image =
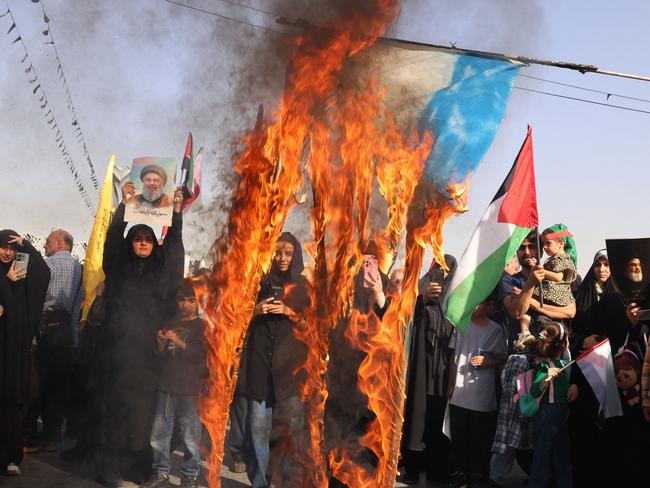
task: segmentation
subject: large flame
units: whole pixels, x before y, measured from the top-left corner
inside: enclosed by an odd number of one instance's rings
[[[348,59],[374,43],[396,17],[400,0],[374,0],[374,10],[344,14],[324,27],[311,29],[296,40],[288,80],[274,123],[265,123],[261,110],[256,127],[246,139],[246,148],[235,166],[240,179],[233,200],[226,237],[215,244],[217,259],[207,309],[209,392],[202,400],[201,417],[211,435],[213,448],[209,458],[209,484],[219,488],[227,419],[236,381],[239,358],[260,281],[270,265],[274,249],[288,215],[303,186],[302,175],[305,162],[313,199],[311,212],[313,241],[305,245],[314,262],[309,278],[310,308],[305,311],[303,319],[294,325],[294,336],[307,346],[306,360],[295,369],[306,423],[305,443],[280,443],[303,469],[299,479],[283,480],[283,487],[326,488],[329,472],[352,487],[393,487],[401,432],[405,387],[404,341],[415,302],[424,246],[432,246],[438,262],[442,260],[442,229],[449,216],[465,210],[469,180],[429,195],[430,189],[419,187],[425,160],[433,145],[430,133],[419,139],[415,133],[402,134],[392,114],[384,109],[382,88],[370,78],[360,89],[342,88],[339,75]],[[365,354],[358,372],[358,389],[367,399],[373,418],[357,446],[339,445],[327,453],[324,444],[324,418],[328,391],[326,381],[331,331],[342,326],[346,342]],[[406,234],[403,292],[395,295],[382,321],[372,311],[365,315],[352,307],[354,279],[360,268],[365,244],[371,236],[379,245],[380,268],[387,273],[393,264]],[[372,227],[369,216],[375,187],[386,202],[387,223],[382,233]],[[376,467],[358,464],[352,450],[369,449],[378,460]]]
[[[377,0],[372,14],[358,12],[348,13],[334,20],[322,29],[313,29],[297,39],[287,83],[275,122],[269,125],[264,124],[261,115],[255,129],[247,138],[247,146],[234,168],[240,177],[228,222],[227,253],[215,269],[214,279],[218,292],[211,295],[206,316],[209,325],[206,337],[208,349],[209,393],[204,396],[201,407],[201,417],[211,435],[213,448],[209,458],[209,484],[214,487],[220,486],[220,474],[229,406],[234,392],[240,352],[251,315],[260,279],[268,268],[276,244],[288,214],[302,185],[301,167],[303,150],[308,135],[317,135],[317,123],[313,114],[326,105],[327,97],[337,88],[337,77],[346,59],[374,43],[376,39],[398,15],[399,0]],[[312,156],[320,151],[311,140]],[[321,212],[322,225],[326,219]]]

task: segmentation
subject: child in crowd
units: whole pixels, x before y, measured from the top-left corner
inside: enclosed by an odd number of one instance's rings
[[[494,292],[474,310],[468,328],[462,336],[456,329],[451,339],[449,346],[453,351],[450,367],[449,386],[449,410],[452,446],[452,462],[456,471],[452,474],[448,487],[457,488],[468,483],[470,487],[481,486],[488,480],[490,449],[494,437],[497,417],[496,386],[495,369],[506,361],[507,349],[506,338],[502,327],[488,317],[494,312],[497,302]]]
[[[563,325],[549,320],[538,336],[536,345],[537,353],[533,384],[530,389],[531,396],[542,399],[535,417],[534,452],[528,488],[545,488],[549,486],[552,477],[557,488],[571,488],[572,480],[568,426],[569,408],[568,404],[569,380],[569,371],[561,369],[569,362],[562,359],[569,344],[568,333]]]
[[[544,251],[549,256],[544,263],[545,277],[542,283],[541,295],[545,304],[563,307],[575,302],[571,287],[577,276],[577,259],[576,248],[573,236],[564,224],[556,224],[543,231],[540,237]],[[532,338],[529,331],[531,319],[530,315],[524,314],[520,321],[520,335],[516,346],[519,350],[526,342],[530,342]],[[540,289],[536,288],[532,295],[535,300],[540,301]]]
[[[189,280],[184,280],[177,293],[178,315],[157,333],[158,352],[162,355],[162,362],[156,402],[156,408],[151,437],[151,444],[153,451],[153,476],[141,487],[146,488],[167,488],[171,486],[169,482],[170,460],[170,445],[175,422],[177,422],[186,450],[181,469],[181,488],[198,488],[198,482],[200,455],[199,446],[202,429],[198,411],[197,398],[201,391],[206,374],[206,353],[204,341],[204,321],[198,317],[198,304],[192,284]]]

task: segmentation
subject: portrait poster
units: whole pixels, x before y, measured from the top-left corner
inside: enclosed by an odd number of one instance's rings
[[[626,297],[627,301],[637,303],[641,308],[646,309],[650,308],[650,238],[641,238],[637,239],[608,239],[606,243],[612,278],[618,290]]]
[[[125,221],[132,223],[139,223],[154,226],[170,226],[172,221],[173,205],[173,195],[175,188],[175,178],[177,163],[175,158],[143,157],[134,159],[129,178],[135,188],[135,194],[130,196],[126,202]]]

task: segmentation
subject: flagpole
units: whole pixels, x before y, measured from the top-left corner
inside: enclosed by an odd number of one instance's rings
[[[415,41],[393,38],[387,38],[383,37],[379,40],[390,43],[405,44],[425,50],[436,50],[448,52],[500,59],[520,62],[527,65],[534,64],[548,66],[577,71],[583,74],[588,73],[593,73],[638,80],[641,81],[650,81],[650,76],[645,76],[602,69],[597,66],[570,62],[549,60],[490,52],[458,48],[453,44],[450,46],[445,46]]]
[[[538,265],[541,261],[541,253],[540,238],[539,229],[537,225],[535,228],[536,233],[536,237],[537,259]],[[539,297],[540,307],[543,307],[544,305],[543,290],[543,286],[541,281],[539,285],[540,289],[540,292]]]
[[[417,41],[396,38],[380,37],[378,42],[404,44],[423,50],[435,50],[454,53],[462,55],[464,54],[519,62],[526,65],[535,64],[573,70],[578,71],[583,74],[588,73],[592,73],[650,82],[650,76],[646,76],[607,70],[601,68],[593,65],[561,61],[548,60],[530,57],[459,48],[453,43],[449,46],[439,45]],[[293,27],[306,29],[314,26],[305,20],[300,18],[294,18],[280,17],[275,21],[281,25],[287,25]]]

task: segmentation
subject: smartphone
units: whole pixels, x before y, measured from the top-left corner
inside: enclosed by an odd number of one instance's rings
[[[270,287],[270,297],[274,298],[275,300],[279,300],[283,298],[284,296],[284,290],[283,286],[280,286],[274,285]]]
[[[376,257],[367,254],[364,258],[364,264],[363,268],[364,276],[364,288],[370,288],[379,280],[379,276],[378,261]]]
[[[444,270],[440,267],[436,267],[431,271],[430,276],[430,282],[433,283],[437,283],[438,285],[442,285],[444,278]]]
[[[28,266],[29,258],[29,254],[21,252],[17,252],[16,254],[15,261],[15,269],[16,271],[24,269],[26,270]]]

